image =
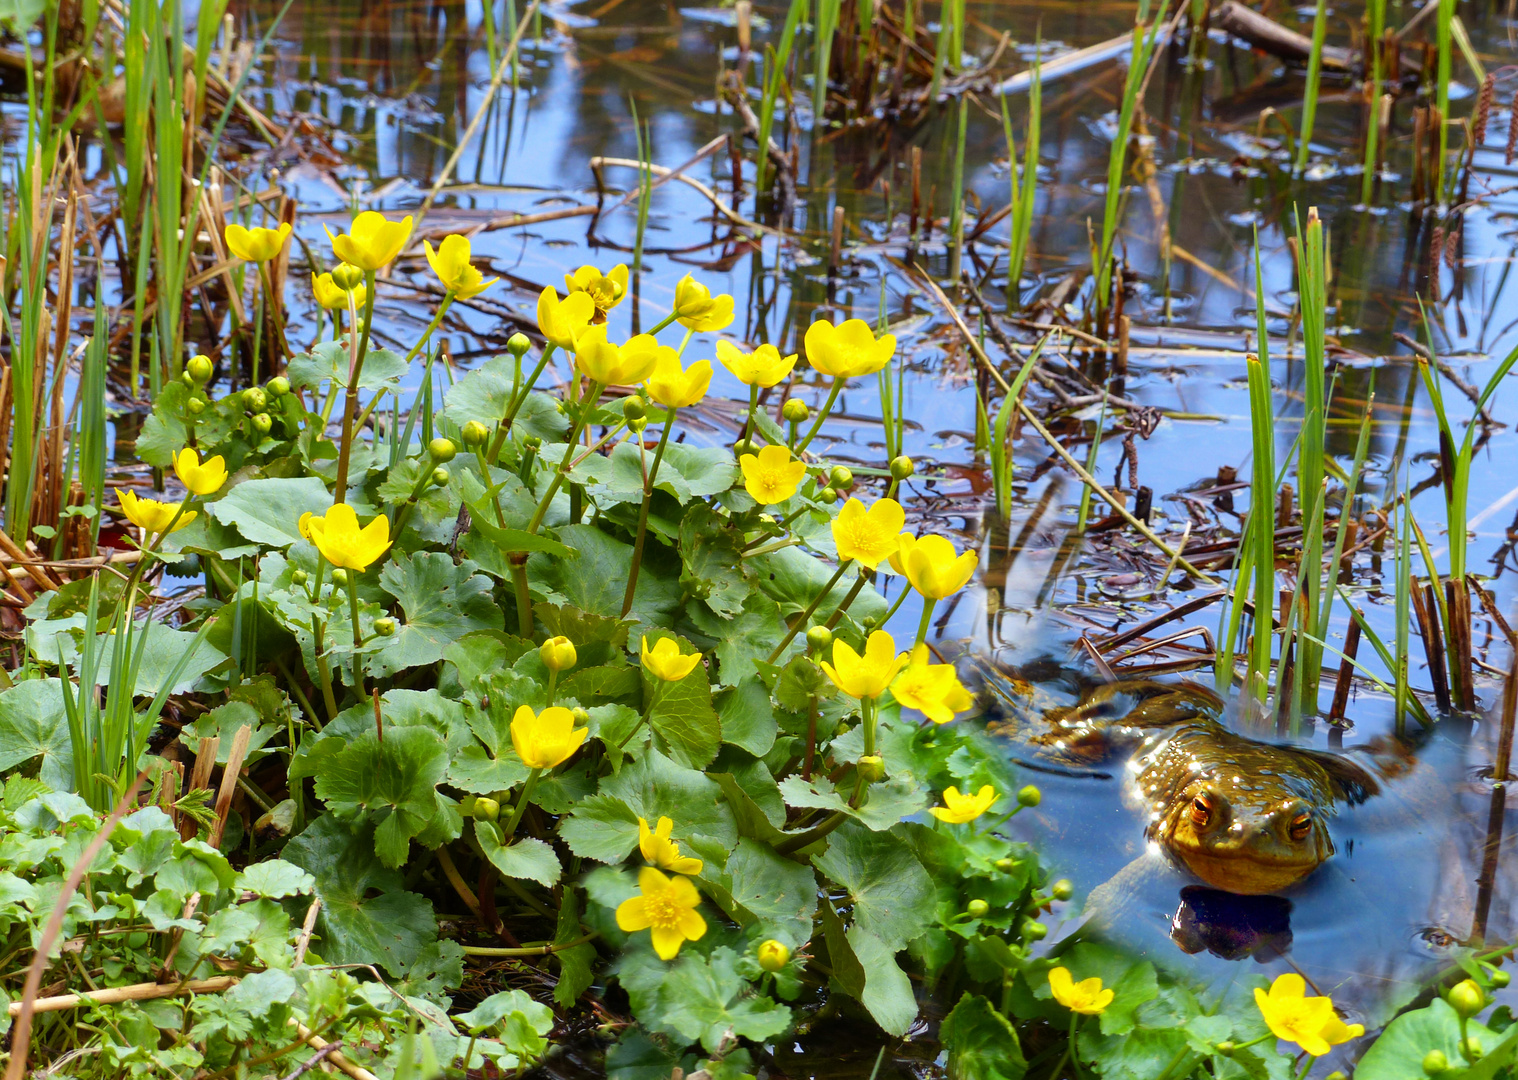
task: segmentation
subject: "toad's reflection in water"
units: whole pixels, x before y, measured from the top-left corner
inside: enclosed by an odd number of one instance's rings
[[[1241,960],[1252,957],[1260,964],[1286,956],[1293,940],[1290,921],[1292,906],[1291,900],[1277,896],[1244,896],[1205,886],[1188,886],[1180,891],[1180,903],[1171,921],[1171,938],[1187,954],[1196,954],[1205,951],[1225,960]]]

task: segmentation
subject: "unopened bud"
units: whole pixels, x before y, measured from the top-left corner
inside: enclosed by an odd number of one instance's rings
[[[187,387],[194,388],[196,385],[195,381],[187,370],[180,375],[180,381]]]
[[[343,568],[334,568],[332,576],[333,584],[340,588],[344,588],[348,585],[349,579],[348,571]]]
[[[897,481],[901,481],[915,474],[915,464],[912,458],[904,455],[900,455],[892,459],[889,467],[892,478]]]
[[[1041,801],[1041,792],[1039,788],[1033,785],[1027,785],[1018,791],[1017,800],[1022,807],[1037,807]]]
[[[759,451],[758,445],[750,439],[740,439],[734,445],[734,450],[735,456],[740,458],[749,455],[757,455]]]
[[[186,371],[197,383],[204,384],[210,380],[214,372],[214,365],[211,359],[203,355],[198,355],[191,358],[187,363]]]
[[[292,585],[296,587],[304,587],[310,578],[306,571],[298,569],[292,572],[291,579]]]
[[[577,662],[577,653],[574,645],[568,637],[560,635],[548,638],[540,647],[539,655],[545,667],[552,672],[561,672],[574,667]]]
[[[831,469],[829,475],[829,485],[835,489],[844,490],[848,489],[853,483],[853,475],[850,469],[839,464]]]
[[[810,409],[804,401],[796,398],[790,398],[782,406],[781,415],[787,422],[798,424],[806,422],[810,416]]]
[[[806,633],[807,644],[810,648],[821,651],[831,645],[833,638],[832,632],[827,626],[818,624],[809,628]]]
[[[439,436],[431,440],[428,444],[428,452],[431,459],[440,464],[449,462],[456,456],[458,447],[451,439]]]
[[[622,407],[624,418],[630,420],[643,419],[646,415],[646,403],[643,398],[635,394],[629,396],[623,400]]]
[[[571,710],[573,722],[576,726],[583,726],[589,724],[591,718],[588,710],[582,707],[576,707]]]
[[[1022,923],[1020,928],[1021,938],[1030,941],[1040,941],[1048,935],[1048,928],[1038,921],[1031,919],[1025,919]]]
[[[966,907],[966,913],[973,918],[982,918],[989,913],[989,904],[983,899],[976,899],[969,901]]]
[[[485,425],[477,421],[469,421],[463,426],[461,434],[462,440],[465,445],[471,447],[477,447],[483,445],[489,436],[489,432]]]
[[[440,465],[433,469],[430,479],[433,486],[442,487],[447,486],[451,478],[450,470],[445,466]]]
[[[543,441],[541,437],[537,435],[530,434],[524,437],[524,444],[527,448],[535,451],[540,449]]]
[[[253,387],[243,391],[242,402],[249,411],[254,413],[263,412],[267,406],[267,396],[263,389],[257,387]]]
[[[373,627],[376,634],[382,637],[388,637],[393,636],[397,628],[397,624],[395,619],[390,617],[382,617],[374,620]]]
[[[762,942],[758,949],[758,963],[762,970],[769,972],[776,972],[785,967],[789,960],[791,953],[789,948],[779,940],[770,939]]]
[[[1016,868],[1016,864],[1014,860],[1010,858],[1000,858],[995,861],[994,868],[1000,872],[1005,873],[1010,873]]]
[[[186,403],[186,409],[192,415],[199,415],[205,411],[206,403],[203,399],[197,398],[190,398]]]
[[[258,412],[252,418],[252,423],[255,430],[262,434],[267,434],[272,428],[272,417],[267,412]]]
[[[515,358],[519,359],[531,348],[531,341],[525,334],[518,332],[510,336],[506,344],[508,352]]]
[[[494,822],[498,819],[500,811],[500,804],[495,798],[479,797],[475,801],[473,815],[475,819]]]
[[[817,500],[825,505],[831,504],[837,500],[838,496],[836,491],[830,487],[824,487],[816,493]]]
[[[278,398],[290,393],[291,387],[288,378],[282,375],[270,379],[265,385],[266,392],[271,396]]]
[[[1446,1054],[1442,1050],[1435,1049],[1429,1051],[1422,1060],[1422,1068],[1424,1073],[1430,1076],[1437,1076],[1448,1072],[1450,1067]]]
[[[1468,1018],[1480,1012],[1487,1004],[1486,996],[1479,985],[1473,979],[1465,979],[1450,989],[1448,996],[1448,1002],[1462,1018]]]
[[[1060,901],[1068,901],[1073,895],[1074,887],[1072,882],[1067,879],[1061,879],[1054,882],[1051,888],[1051,894],[1054,899]]]
[[[869,755],[860,758],[858,765],[859,774],[861,778],[870,783],[878,782],[885,777],[885,769],[883,758],[878,755]]]
[[[1506,970],[1500,969],[1496,969],[1490,972],[1490,980],[1491,984],[1494,988],[1501,989],[1507,987],[1511,981],[1511,976]]]
[[[1225,1040],[1216,1044],[1214,1048],[1217,1054],[1226,1058],[1231,1057],[1235,1051],[1236,1045],[1232,1040]]]
[[[640,434],[647,427],[647,419],[640,417],[627,420],[627,426],[630,431],[635,434]]]
[[[1467,1059],[1473,1062],[1477,1061],[1485,1055],[1484,1047],[1478,1036],[1470,1035],[1462,1045],[1462,1050]]]
[[[362,269],[347,263],[341,263],[330,272],[334,284],[346,291],[350,292],[359,287],[364,281],[364,273]]]

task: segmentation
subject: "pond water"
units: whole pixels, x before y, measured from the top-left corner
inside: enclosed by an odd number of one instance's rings
[[[1259,119],[1268,106],[1296,128],[1302,74],[1215,31],[1193,57],[1183,37],[1163,52],[1146,94],[1151,182],[1130,182],[1120,226],[1132,330],[1125,396],[1154,412],[1135,434],[1107,416],[1094,474],[1116,487],[1152,489],[1154,531],[1178,543],[1188,522],[1237,534],[1249,493],[1214,491],[1251,472],[1246,356],[1254,342],[1256,299],[1267,305],[1280,461],[1297,436],[1303,374],[1300,345],[1290,341],[1296,282],[1289,241],[1296,215],[1317,206],[1331,234],[1330,332],[1338,373],[1328,450],[1347,470],[1372,387],[1374,424],[1359,514],[1387,505],[1405,486],[1443,569],[1443,499],[1433,413],[1413,356],[1425,301],[1435,348],[1460,378],[1479,386],[1518,340],[1513,269],[1518,170],[1504,162],[1509,110],[1499,107],[1475,156],[1457,233],[1411,202],[1413,95],[1397,99],[1377,205],[1359,206],[1363,105],[1348,85],[1326,81],[1306,175],[1292,179],[1283,125]],[[482,7],[422,0],[294,1],[256,62],[248,94],[267,114],[299,118],[281,147],[256,150],[251,188],[273,187],[299,202],[298,235],[323,258],[323,226],[345,223],[353,206],[414,214],[457,147],[458,162],[421,226],[428,231],[474,230],[473,248],[505,282],[473,303],[456,304],[443,328],[453,362],[464,367],[497,353],[517,327],[531,327],[536,293],[581,265],[632,262],[636,207],[613,207],[636,181],[635,169],[591,160],[638,158],[637,119],[647,122],[653,162],[675,168],[738,123],[717,87],[737,69],[752,89],[760,50],[777,39],[786,8],[753,4],[753,53],[740,51],[735,9],[628,0],[545,4],[523,38],[520,71],[493,92]],[[649,326],[667,313],[675,280],[686,272],[739,300],[732,338],[792,350],[815,317],[886,319],[898,335],[913,478],[902,487],[910,524],[981,550],[979,584],[940,609],[933,634],[947,650],[973,652],[1002,677],[1031,677],[1045,701],[1069,700],[1077,637],[1115,633],[1215,587],[1178,573],[1163,581],[1135,533],[1075,534],[1081,487],[1028,427],[1019,436],[1011,519],[997,518],[985,456],[976,453],[976,363],[956,329],[909,267],[914,260],[955,294],[942,237],[949,208],[955,105],[931,111],[914,124],[813,128],[809,76],[797,76],[795,128],[777,119],[777,139],[795,139],[800,161],[796,206],[783,220],[755,202],[751,145],[736,176],[725,148],[689,169],[739,215],[769,224],[759,239],[727,221],[695,187],[668,182],[653,192],[639,285],[611,317],[612,338]],[[1465,939],[1487,810],[1488,724],[1470,734],[1441,731],[1423,746],[1419,787],[1340,819],[1336,860],[1291,900],[1291,955],[1262,961],[1272,973],[1293,962],[1318,975],[1323,991],[1426,975],[1454,941]],[[1034,233],[1020,300],[1071,301],[1062,283],[1089,265],[1088,219],[1099,223],[1125,52],[1046,82]],[[1121,772],[1106,780],[1046,774],[1044,803],[1030,826],[1056,870],[1077,880],[1077,902],[1142,854],[1142,819],[1118,799]],[[1513,609],[1518,397],[1504,387],[1471,476],[1471,563],[1504,614]],[[1132,3],[970,3],[966,51],[987,59],[1008,34],[1006,58],[1055,57],[1114,38],[1131,27]],[[1223,981],[1256,964],[1178,950],[1170,934],[1183,881],[1158,871],[1133,888],[1120,935],[1156,958]],[[969,104],[964,173],[973,213],[1007,203],[1008,163],[997,96],[983,92]],[[840,462],[882,468],[885,447],[875,386],[853,385],[816,448]],[[414,341],[435,303],[425,262],[411,259],[380,289],[375,332],[386,345]],[[1357,560],[1346,586],[1383,639],[1395,629],[1391,549]],[[1005,220],[969,247],[963,263],[995,311],[1005,312]],[[731,443],[746,392],[720,368],[691,438]],[[1466,9],[1474,50],[1490,71],[1514,62],[1513,28],[1498,4]],[[1498,623],[1478,609],[1474,634],[1483,706],[1497,697],[1508,655]],[[1391,730],[1391,701],[1359,682],[1349,703],[1350,746]],[[909,257],[907,207],[914,151],[939,223]],[[319,328],[300,272],[287,308],[292,342],[313,340]],[[1091,405],[1053,427],[1083,459],[1101,411]],[[284,5],[263,0],[238,7],[239,34],[257,41]],[[1360,3],[1330,6],[1329,42],[1348,45],[1360,26]],[[767,402],[773,413],[788,394],[820,404],[824,380],[803,369]],[[1516,892],[1498,888],[1488,932],[1509,935]],[[1168,624],[1164,632],[1219,626],[1215,604]],[[1476,85],[1457,62],[1453,113],[1467,115]],[[834,208],[844,210],[843,265],[829,266]],[[915,629],[920,610],[910,597],[891,623],[900,638]],[[1274,3],[1272,16],[1307,31],[1312,12]],[[1444,394],[1459,425],[1473,408],[1449,379]],[[1412,684],[1426,691],[1430,677],[1414,632]],[[1368,1020],[1402,991],[1360,995]],[[1027,99],[1013,91],[1007,102],[1020,141]],[[1037,333],[1008,317],[1005,331],[1025,349]],[[1401,27],[1418,5],[1393,0],[1387,24]],[[491,20],[504,39],[513,18],[502,0]],[[795,1073],[817,1068],[816,1051],[796,1050]],[[1085,353],[1068,353],[1069,363],[1102,378]],[[1380,678],[1391,676],[1367,649],[1360,658]],[[1498,79],[1498,105],[1514,92],[1511,77]],[[1333,642],[1345,634],[1344,605],[1337,606]],[[544,219],[498,228],[517,213]],[[1013,371],[993,337],[986,349]]]

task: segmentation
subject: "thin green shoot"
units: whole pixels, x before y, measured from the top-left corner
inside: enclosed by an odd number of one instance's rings
[[[1321,81],[1322,59],[1326,33],[1327,9],[1326,0],[1317,0],[1313,25],[1311,48],[1305,81],[1304,100],[1294,169],[1299,174],[1305,169],[1310,152],[1310,144],[1314,127]]]
[[[1041,133],[1041,50],[1035,55],[1029,87],[1027,127],[1024,138],[1023,165],[1019,176],[1016,150],[1006,98],[1003,94],[1000,99],[1005,140],[1007,145],[1011,212],[1007,285],[1007,301],[1009,306],[1020,307],[1020,287],[1031,237],[1034,205],[1037,188],[1037,172]]]
[[[772,49],[767,46],[765,83],[761,104],[756,172],[756,190],[764,190],[769,163],[767,150],[772,132],[776,105],[790,60],[794,42],[808,0],[791,0],[778,45]]]
[[[1369,110],[1361,186],[1361,203],[1368,208],[1372,203],[1380,150],[1379,146],[1383,45],[1386,0],[1367,0],[1367,36],[1365,53],[1369,60],[1367,95]]]
[[[1105,311],[1109,301],[1112,283],[1109,268],[1115,242],[1119,203],[1122,192],[1128,146],[1138,103],[1138,96],[1154,52],[1162,19],[1157,17],[1149,24],[1151,0],[1140,0],[1119,113],[1118,128],[1110,149],[1104,204],[1101,240],[1093,270],[1095,276],[1098,308]]]
[[[840,6],[840,0],[817,0],[814,33],[815,42],[813,102],[813,131],[820,131],[824,124],[827,100],[832,43],[838,26]]]
[[[967,97],[961,96],[958,105],[958,119],[951,185],[950,248],[949,277],[956,282],[960,279],[964,234],[964,163],[967,128]]]

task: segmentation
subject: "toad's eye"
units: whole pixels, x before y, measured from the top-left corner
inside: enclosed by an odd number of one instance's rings
[[[1211,801],[1206,795],[1196,797],[1193,801],[1190,813],[1191,821],[1195,827],[1205,827],[1210,821],[1212,810]]]
[[[1312,822],[1311,814],[1302,813],[1292,819],[1289,825],[1289,835],[1293,841],[1300,841],[1305,839],[1311,830]]]

